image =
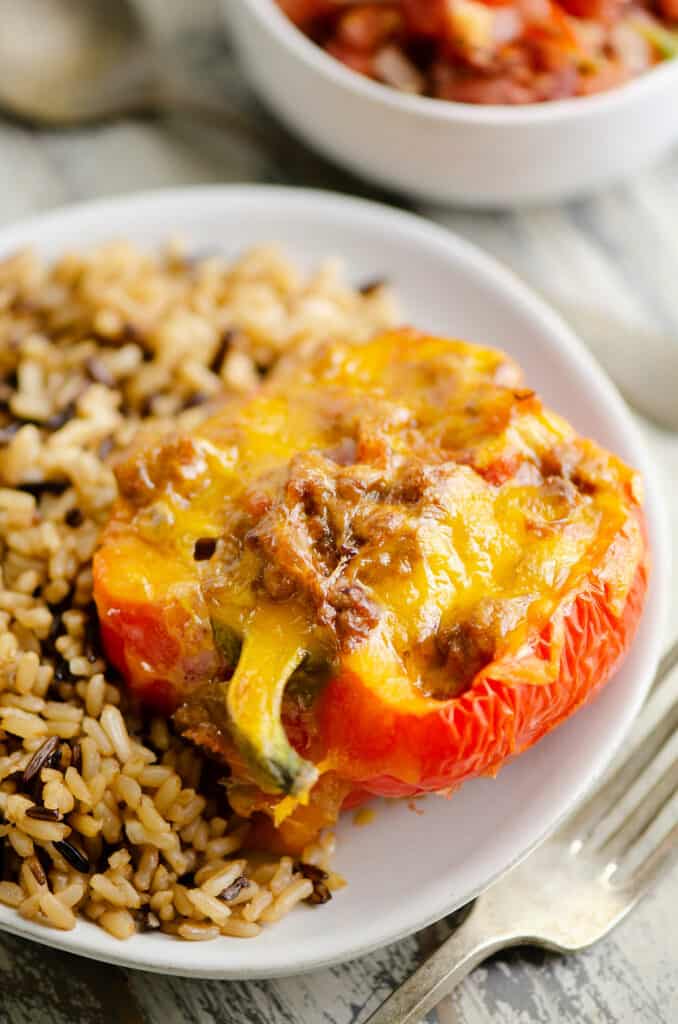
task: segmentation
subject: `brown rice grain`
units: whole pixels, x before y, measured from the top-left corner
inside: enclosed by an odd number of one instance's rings
[[[154,911],[159,913],[161,909],[173,903],[175,899],[175,892],[171,890],[164,890],[153,894],[150,898],[149,905]]]
[[[0,881],[0,903],[17,909],[24,898],[24,894],[21,886],[15,883],[6,881]]]
[[[104,913],[106,913],[106,905],[102,902],[94,900],[90,900],[83,906],[83,912],[90,920],[95,921],[100,920]]]
[[[159,854],[157,849],[147,845],[143,850],[136,873],[134,875],[134,883],[140,891],[147,891],[150,887],[152,878],[159,861]]]
[[[236,879],[242,875],[246,863],[243,859],[226,865],[221,869],[210,875],[206,878],[196,879],[201,889],[209,895],[215,897],[230,886]]]
[[[238,831],[225,836],[212,839],[207,843],[205,850],[205,857],[210,860],[226,857],[240,849],[244,842],[244,834],[240,829]]]
[[[272,893],[276,896],[280,894],[290,883],[292,879],[293,869],[293,862],[291,857],[282,857],[275,873],[269,883],[269,887]]]
[[[170,833],[171,838],[176,837],[176,842],[163,850],[163,856],[172,869],[179,877],[187,873],[189,869],[189,859],[186,853],[182,851],[176,833]]]
[[[52,870],[49,876],[49,880],[52,891],[56,894],[59,894],[69,886],[69,880],[68,875],[63,872]]]
[[[82,722],[83,714],[83,709],[76,707],[64,702],[48,701],[44,703],[44,709],[43,714],[48,720],[55,721],[60,720],[78,723]]]
[[[209,840],[209,827],[207,822],[199,818],[188,828],[192,828],[195,824],[195,829],[193,833],[191,842],[194,849],[200,852],[206,851]]]
[[[161,787],[164,782],[173,775],[172,769],[162,765],[149,765],[143,767],[137,778],[141,786],[152,789]],[[125,768],[126,772],[129,767],[129,763]],[[174,795],[170,803],[175,799]],[[158,808],[162,814],[162,808]],[[158,805],[156,796],[156,807]]]
[[[278,869],[278,862],[267,862],[258,865],[251,870],[250,877],[259,884],[264,886],[268,885]]]
[[[0,638],[0,664],[9,662],[15,659],[18,649],[18,642],[12,633],[5,633]],[[0,608],[2,606],[0,601]]]
[[[176,915],[175,910],[171,903],[166,906],[162,907],[158,912],[158,916],[161,922],[166,922],[173,921]]]
[[[125,722],[119,708],[109,704],[101,711],[100,721],[112,744],[119,761],[123,764],[131,758],[132,750],[129,736]]]
[[[37,892],[32,895],[24,899],[19,906],[18,910],[21,916],[29,920],[34,919],[38,913],[40,908],[40,892]]]
[[[305,847],[301,855],[302,862],[316,866],[323,870],[327,870],[329,866],[336,847],[336,836],[330,832],[326,832],[320,836],[317,841]]]
[[[117,797],[133,810],[137,810],[142,798],[142,792],[141,787],[137,781],[124,774],[120,774],[115,781],[115,790]]]
[[[151,832],[145,828],[139,820],[132,819],[125,822],[125,831],[130,842],[138,846],[151,845],[156,847],[166,853],[174,847],[175,840],[173,838],[173,834],[169,832]]]
[[[216,898],[198,889],[189,889],[186,894],[188,899],[196,910],[206,918],[221,926],[225,923],[231,912],[227,905]]]
[[[143,770],[146,762],[142,756],[138,754],[134,755],[121,767],[124,774],[130,777],[138,779],[139,776]]]
[[[272,923],[280,919],[291,911],[296,904],[308,898],[313,893],[313,884],[309,879],[297,878],[281,891],[272,904],[260,915],[260,920],[266,923]]]
[[[7,707],[12,707],[29,712],[39,714],[43,712],[45,705],[45,701],[35,695],[31,694],[18,695],[10,692],[0,694],[0,706]]]
[[[65,782],[73,796],[83,804],[89,806],[93,806],[93,801],[91,792],[78,770],[71,765],[66,769],[65,776]]]
[[[42,890],[46,885],[46,878],[38,862],[37,861],[38,871],[36,872],[32,862],[36,861],[36,857],[32,857],[22,863],[19,877],[25,893],[29,895],[34,895]]]
[[[120,940],[125,940],[133,936],[137,930],[133,916],[126,909],[117,909],[115,910],[107,910],[97,917],[98,923],[107,931],[116,938]]]
[[[78,722],[63,720],[54,720],[47,722],[47,732],[49,735],[56,736],[62,739],[71,739],[77,737],[80,731],[80,726]]]
[[[60,779],[47,782],[43,787],[42,800],[45,808],[57,811],[62,815],[68,814],[73,810],[75,803],[73,795]]]
[[[90,792],[92,805],[97,805],[105,794],[108,783],[107,777],[100,772],[88,778],[87,784]],[[84,776],[84,764],[83,766],[83,778]]]
[[[212,940],[218,937],[220,933],[219,926],[192,922],[183,922],[177,926],[177,934],[186,941],[207,941]]]
[[[21,827],[26,834],[33,839],[42,842],[58,842],[63,840],[70,832],[70,828],[67,824],[54,822],[34,820],[26,818],[21,822]]]
[[[93,718],[98,718],[102,711],[105,697],[105,680],[103,674],[97,673],[90,678],[85,687],[85,706],[87,714]]]
[[[102,660],[98,659],[93,663],[83,656],[79,656],[69,659],[69,669],[73,676],[87,677],[91,677],[102,672],[106,666]]]
[[[85,716],[82,723],[82,728],[86,735],[91,738],[95,742],[98,753],[104,756],[111,756],[114,752],[114,748],[108,736],[98,721],[90,717]]]
[[[160,784],[154,798],[154,802],[157,809],[160,814],[165,815],[176,800],[181,791],[182,785],[180,777],[175,772],[171,772]],[[152,766],[162,770],[164,769],[160,766]],[[151,771],[153,768],[149,768],[145,771]]]
[[[85,894],[86,890],[85,884],[81,880],[76,880],[67,885],[55,894],[61,903],[68,907],[74,907],[82,900]]]
[[[47,889],[41,893],[39,900],[40,909],[51,926],[61,930],[72,930],[76,924],[76,918],[70,907],[66,905]]]
[[[29,798],[22,795],[10,795],[7,799],[5,807],[5,815],[9,822],[23,824],[27,810],[35,805]]]
[[[235,917],[230,917],[221,928],[221,934],[227,936],[242,938],[253,938],[260,934],[261,930],[260,926],[253,922],[248,922]]]
[[[79,813],[70,814],[69,822],[73,828],[83,835],[91,838],[99,834],[102,829],[103,821],[101,818],[96,818],[89,814]]]
[[[93,874],[90,879],[90,886],[94,893],[114,906],[119,907],[134,907],[139,905],[139,897],[137,893],[135,898],[130,902],[130,894],[120,886],[114,883],[110,878],[103,874]]]
[[[149,796],[143,795],[140,800],[137,811],[138,817],[144,827],[151,832],[162,832],[166,831],[170,828],[169,824],[158,811]]]
[[[201,913],[194,905],[188,897],[188,889],[184,886],[180,884],[175,884],[173,891],[173,901],[177,911],[184,917],[193,917],[200,918]],[[150,903],[153,907],[153,898]]]
[[[52,623],[52,616],[49,610],[41,607],[25,609],[18,606],[14,611],[15,616],[18,622],[25,627],[34,631],[39,639],[45,639]],[[15,595],[15,599],[21,595]]]
[[[82,766],[81,771],[82,777],[88,784],[98,775],[100,768],[100,757],[96,743],[91,737],[85,737],[80,740],[80,746]]]
[[[260,890],[260,887],[254,882],[248,880],[248,885],[234,896],[226,899],[230,907],[236,907],[242,910],[242,905],[251,902]],[[222,893],[222,899],[226,897]]]
[[[161,863],[158,866],[153,875],[151,882],[151,890],[154,892],[158,892],[168,890],[172,883],[171,873],[170,873],[165,865]]]
[[[255,895],[250,902],[245,905],[241,911],[242,916],[248,923],[255,923],[272,903],[275,898],[269,889],[261,889]]]
[[[104,800],[100,800],[94,807],[94,813],[101,822],[101,834],[103,838],[107,843],[112,844],[119,842],[121,838],[123,829],[123,822],[117,810],[112,810]]]
[[[18,658],[15,680],[15,687],[19,694],[28,694],[33,687],[37,677],[39,666],[39,658],[36,652],[26,652]]]
[[[0,707],[0,727],[6,732],[27,739],[45,737],[48,732],[48,724],[33,713],[25,712],[18,709]]]

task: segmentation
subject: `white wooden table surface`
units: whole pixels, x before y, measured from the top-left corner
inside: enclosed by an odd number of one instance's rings
[[[583,203],[522,213],[478,214],[420,207],[420,211],[491,251],[554,304],[584,338],[612,341],[623,335],[638,339],[638,373],[642,373],[645,344],[678,345],[678,152],[660,166],[630,184]],[[0,1024],[142,1024],[359,1024],[445,932],[444,924],[355,963],[307,976],[268,983],[216,983],[164,978],[106,967],[8,937],[0,937]],[[170,123],[119,123],[72,133],[38,133],[0,120],[0,224],[74,200],[158,187],[211,182],[272,181],[333,187],[373,195],[369,187],[350,179],[299,148],[294,160],[274,158],[210,127],[176,118]],[[440,1024],[533,1024],[676,1024],[678,1015],[678,871],[608,939],[584,955],[563,959],[526,951],[504,955],[476,971],[439,1013]],[[212,55],[192,57],[206,78],[265,125],[265,116],[247,93],[225,47],[215,44]],[[642,423],[671,512],[674,535],[678,536],[678,439]],[[667,636],[678,631],[678,586]]]

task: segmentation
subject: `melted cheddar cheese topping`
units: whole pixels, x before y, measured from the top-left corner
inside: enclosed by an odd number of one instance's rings
[[[330,343],[282,362],[256,395],[228,404],[189,438],[163,438],[139,448],[118,471],[122,499],[107,538],[128,568],[121,590],[156,601],[164,589],[194,609],[196,586],[227,662],[238,667],[227,694],[247,760],[257,721],[269,714],[278,715],[289,678],[311,686],[344,666],[378,682],[382,692],[417,709],[460,692],[492,660],[523,645],[550,620],[562,600],[595,566],[621,609],[635,568],[635,558],[607,557],[621,530],[631,551],[640,545],[637,522],[630,511],[638,494],[639,480],[622,462],[576,435],[572,427],[525,388],[519,368],[499,351],[404,330],[384,335],[358,346]],[[272,790],[291,788],[267,778]],[[200,671],[194,667],[186,677],[194,682]]]

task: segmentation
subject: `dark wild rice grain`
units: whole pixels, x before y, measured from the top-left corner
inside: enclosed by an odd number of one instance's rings
[[[69,482],[65,480],[56,479],[52,480],[35,481],[27,483],[23,483],[18,486],[17,490],[30,494],[37,499],[46,494],[58,496],[64,493],[69,486]]]
[[[37,805],[26,809],[26,816],[33,819],[41,821],[51,821],[58,822],[62,820],[61,814],[56,810]]]
[[[216,550],[217,544],[216,538],[200,538],[195,542],[194,551],[194,561],[202,561],[211,559]]]
[[[82,511],[77,507],[69,509],[65,515],[64,520],[69,527],[76,528],[82,525],[84,518]]]
[[[58,748],[60,741],[58,737],[54,736],[47,739],[36,752],[30,760],[24,770],[22,782],[24,786],[30,783],[38,774],[42,768],[46,766]]]
[[[376,278],[365,281],[358,289],[361,295],[368,296],[373,294],[382,288],[386,286],[387,282],[385,278]]]
[[[90,864],[88,859],[72,844],[67,840],[62,840],[53,843],[54,847],[69,864],[77,871],[81,873],[88,873],[90,869]]]
[[[46,420],[44,424],[45,428],[51,431],[57,431],[76,416],[76,407],[75,402],[69,402],[65,407]]]
[[[230,347],[235,336],[236,332],[231,329],[227,329],[223,333],[220,339],[214,355],[208,368],[215,374],[219,374],[225,357]]]
[[[306,901],[307,902],[314,905],[320,905],[329,902],[332,898],[332,894],[327,884],[327,881],[329,877],[328,872],[314,865],[302,862],[298,862],[295,867],[302,875],[313,883],[313,891]]]
[[[103,362],[92,355],[86,362],[86,369],[89,376],[92,380],[112,389],[115,385],[115,381],[107,368]]]
[[[250,887],[251,883],[244,875],[241,875],[230,885],[219,894],[219,899],[226,901],[232,900],[244,890]]]
[[[28,864],[31,872],[40,886],[45,885],[47,881],[47,877],[40,861],[35,856],[28,859]]]
[[[21,428],[22,424],[16,421],[0,428],[0,446],[7,446],[14,436]]]
[[[101,655],[101,646],[99,624],[95,605],[92,601],[87,609],[88,615],[85,628],[84,645],[85,656],[90,663],[94,663]]]

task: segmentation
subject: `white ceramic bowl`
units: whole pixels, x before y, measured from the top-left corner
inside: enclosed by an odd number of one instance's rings
[[[678,60],[665,62],[618,89],[595,96],[520,107],[478,106],[405,95],[348,69],[310,41],[282,14],[273,0],[221,0],[240,55],[242,67],[259,96],[305,141],[365,178],[421,198],[478,207],[493,207],[564,200],[595,190],[635,172],[656,158],[678,139]]]
[[[178,232],[196,252],[217,249],[231,258],[253,244],[278,239],[297,262],[310,269],[331,254],[343,258],[352,282],[387,277],[400,292],[407,317],[422,327],[504,347],[524,365],[528,381],[580,428],[616,450],[643,471],[648,491],[647,514],[655,565],[647,607],[634,646],[617,676],[594,703],[492,779],[472,780],[449,801],[433,796],[418,804],[423,813],[415,815],[404,801],[376,803],[376,818],[368,827],[356,828],[349,813],[340,824],[337,866],[350,883],[325,908],[300,908],[253,940],[222,939],[204,944],[184,943],[151,932],[120,942],[87,921],[68,933],[50,931],[0,905],[0,928],[82,955],[158,972],[217,978],[267,977],[294,973],[356,957],[418,929],[469,901],[548,832],[603,770],[623,738],[646,693],[658,659],[669,565],[666,535],[646,453],[623,402],[593,359],[557,316],[513,276],[469,244],[420,219],[381,206],[319,192],[255,187],[182,189],[79,206],[0,231],[0,256],[29,243],[51,258],[66,249],[89,246],[113,237],[127,237],[145,246],[156,246]]]

